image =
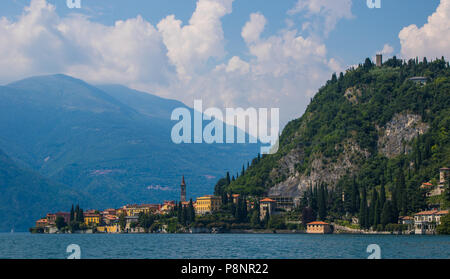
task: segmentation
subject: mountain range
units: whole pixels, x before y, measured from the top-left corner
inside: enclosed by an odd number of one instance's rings
[[[116,207],[130,203],[147,203],[179,199],[179,187],[181,176],[185,175],[188,185],[188,198],[212,193],[215,179],[226,170],[237,168],[234,162],[247,160],[259,153],[259,144],[174,144],[171,140],[171,130],[175,122],[170,119],[173,109],[181,107],[193,110],[180,102],[166,99],[118,85],[103,85],[95,86],[67,75],[53,75],[28,78],[0,87],[0,148],[4,154],[1,170],[13,169],[22,177],[33,176],[33,180],[43,179],[49,182],[40,188],[25,179],[15,182],[10,180],[0,181],[0,187],[5,188],[12,193],[17,192],[17,198],[8,199],[4,196],[2,206],[12,209],[13,214],[0,214],[1,229],[8,229],[14,225],[18,230],[32,226],[32,219],[49,211],[68,210],[72,203],[78,202],[85,208],[103,208]],[[10,222],[31,199],[36,200],[43,208],[31,217],[25,216],[22,223]],[[46,203],[50,197],[61,202]],[[60,189],[60,195],[51,189]],[[28,195],[30,188],[34,196]]]

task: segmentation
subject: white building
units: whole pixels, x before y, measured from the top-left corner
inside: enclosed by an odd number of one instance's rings
[[[426,211],[420,212],[414,215],[414,228],[415,234],[435,234],[436,230],[436,227],[441,223],[440,221],[441,217],[449,213],[449,211],[448,210],[442,211],[434,210],[430,210],[432,211]]]

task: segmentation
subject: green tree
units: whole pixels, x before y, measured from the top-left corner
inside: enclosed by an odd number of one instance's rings
[[[59,229],[57,230],[61,230],[63,227],[67,226],[67,225],[64,218],[61,216],[57,216],[56,220],[55,221],[56,227]]]
[[[321,185],[319,191],[318,205],[319,209],[319,219],[323,221],[325,221],[327,216],[326,201],[325,190],[325,186],[323,185]]]
[[[382,225],[384,229],[386,225],[394,222],[394,211],[393,207],[392,202],[388,201],[386,201],[383,208],[381,216],[381,225]]]
[[[125,230],[126,224],[125,214],[123,213],[121,214],[120,214],[118,222],[119,224],[119,226],[123,232]]]
[[[360,204],[359,217],[359,223],[361,227],[362,228],[367,229],[369,226],[367,202],[367,196],[365,186],[363,186],[362,189],[362,198]]]
[[[316,214],[312,208],[310,207],[305,207],[302,211],[302,223],[305,228],[306,228],[306,225],[311,222],[316,221]]]
[[[193,205],[193,201],[191,198],[189,203],[188,210],[188,222],[190,223],[194,223],[195,221],[195,210]]]
[[[442,217],[441,218],[441,223],[437,228],[437,232],[440,234],[444,234],[449,235],[450,233],[450,214],[448,214]]]
[[[74,205],[72,203],[72,206],[70,212],[70,220],[69,218],[70,222],[74,221],[75,215]]]

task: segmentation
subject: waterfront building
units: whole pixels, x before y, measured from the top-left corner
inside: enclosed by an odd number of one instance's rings
[[[316,222],[311,222],[307,224],[307,233],[312,234],[327,234],[332,233],[332,230],[330,224],[325,222],[319,221],[314,221]]]
[[[44,228],[48,226],[48,220],[45,218],[41,219],[40,218],[37,222],[36,220],[36,227],[39,228]]]
[[[89,226],[94,225],[96,226],[100,224],[101,219],[101,215],[100,214],[92,213],[88,213],[84,214],[84,220],[85,224]]]
[[[208,195],[201,197],[197,198],[195,205],[195,210],[196,214],[201,215],[208,214],[206,213],[211,213],[220,209],[221,203],[221,197],[217,196],[209,195]]]
[[[103,211],[102,214],[103,215],[116,215],[116,209],[107,209]]]
[[[119,218],[115,215],[104,215],[102,218],[103,223],[108,224],[106,225],[112,224],[118,221]]]
[[[175,206],[176,205],[175,201],[164,201],[163,205],[161,206],[160,213],[162,214],[166,214],[170,212]]]
[[[118,233],[120,232],[120,228],[119,225],[115,224],[111,225],[103,226],[98,226],[97,229],[98,232],[107,233]]]
[[[59,216],[64,218],[64,221],[68,224],[70,221],[70,213],[64,212],[59,212],[55,213],[48,213],[46,217],[47,217],[48,223],[50,225],[54,225],[56,224],[56,220]]]
[[[145,204],[139,205],[136,204],[132,205],[128,205],[124,206],[120,209],[117,210],[118,215],[124,214],[126,216],[137,216],[141,213],[148,214],[154,214],[160,210],[161,206],[162,205],[152,204]]]
[[[260,219],[263,220],[266,216],[267,215],[271,216],[273,213],[276,207],[276,201],[272,199],[268,198],[267,198],[260,200]]]
[[[403,225],[407,225],[408,227],[408,231],[410,231],[414,230],[414,218],[410,216],[400,216],[398,219],[398,223]]]
[[[138,223],[139,219],[139,217],[137,216],[125,216],[126,225],[125,229],[127,230],[131,230],[133,228],[131,228],[133,223]]]
[[[415,234],[435,234],[437,225],[440,225],[441,221],[441,217],[449,213],[448,209],[444,211],[432,210],[428,210],[430,211],[423,211],[418,213],[414,215],[414,228]]]

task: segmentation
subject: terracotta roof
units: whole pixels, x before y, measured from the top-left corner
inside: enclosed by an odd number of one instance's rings
[[[413,217],[409,216],[400,216],[399,219],[406,220],[410,220],[415,219]]]
[[[428,182],[427,183],[423,183],[423,185],[429,186],[433,186],[434,185]]]
[[[274,200],[269,198],[265,198],[265,199],[260,200],[260,202],[277,202]]]
[[[449,210],[442,210],[444,211],[440,211],[435,214],[439,215],[444,215],[449,214]]]
[[[316,222],[311,222],[306,225],[328,225],[330,224],[325,222],[319,221],[314,221]]]
[[[423,211],[415,214],[416,215],[430,215],[435,214],[439,211],[435,210],[431,210],[427,211]]]
[[[100,214],[90,213],[86,213],[82,215],[84,215],[84,217],[101,217],[101,215]]]

